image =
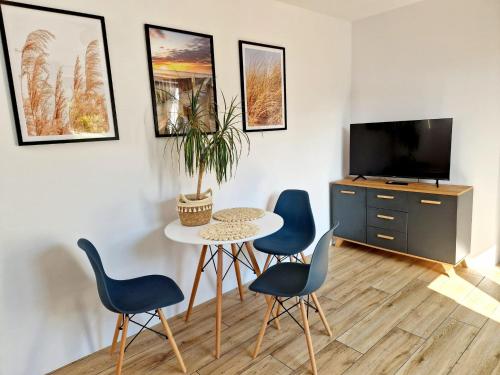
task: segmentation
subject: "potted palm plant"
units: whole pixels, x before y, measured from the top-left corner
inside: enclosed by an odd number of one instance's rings
[[[218,184],[228,180],[235,172],[245,144],[249,153],[250,143],[248,136],[237,127],[240,117],[236,98],[232,98],[228,103],[223,95],[223,112],[219,114],[213,110],[207,111],[202,104],[203,85],[191,90],[188,103],[187,116],[179,117],[171,126],[173,137],[170,144],[172,152],[178,153],[179,169],[183,160],[186,174],[191,177],[197,176],[197,186],[196,193],[190,194],[180,194],[177,200],[177,209],[181,223],[187,226],[196,226],[205,224],[209,222],[212,214],[212,192],[211,188],[202,193],[203,176],[208,172],[214,172]],[[209,121],[214,121],[218,129],[213,133],[209,133]]]

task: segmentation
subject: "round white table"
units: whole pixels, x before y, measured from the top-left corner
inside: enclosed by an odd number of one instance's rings
[[[243,286],[241,280],[240,263],[252,270],[258,277],[261,273],[259,266],[256,260],[252,245],[250,241],[267,236],[277,231],[283,226],[284,222],[280,216],[272,212],[266,211],[264,217],[250,221],[259,227],[259,232],[255,235],[237,240],[225,241],[217,241],[207,240],[201,237],[199,233],[206,225],[193,227],[182,226],[179,219],[168,224],[164,230],[165,236],[170,239],[177,242],[202,246],[201,252],[193,285],[188,308],[186,314],[185,319],[187,322],[191,314],[201,274],[211,261],[214,265],[217,275],[216,320],[216,342],[215,354],[216,358],[220,358],[222,317],[222,285],[224,277],[231,266],[234,265],[239,292],[241,301],[243,298]],[[224,254],[228,256],[232,259],[230,266],[223,276],[223,258]],[[210,258],[205,262],[207,251],[210,251]],[[243,252],[243,247],[245,247],[248,253],[248,259]],[[231,247],[231,252],[223,246],[227,245]],[[212,251],[212,246],[216,247],[216,251]],[[212,220],[211,223],[215,223],[220,221]],[[217,260],[216,265],[214,259],[217,255]],[[243,259],[239,256],[242,255]]]

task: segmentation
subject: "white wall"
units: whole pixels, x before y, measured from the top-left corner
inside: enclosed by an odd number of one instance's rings
[[[238,38],[286,46],[287,71],[288,131],[251,134],[252,148],[250,157],[242,160],[235,180],[214,191],[216,208],[243,205],[268,207],[277,193],[286,188],[303,188],[310,192],[319,235],[328,228],[328,182],[341,176],[341,126],[349,122],[349,110],[351,53],[350,24],[280,3],[264,0],[210,0],[198,1],[150,0],[146,1],[122,0],[34,0],[30,3],[105,15],[120,135],[120,141],[17,147],[5,66],[2,55],[0,66],[0,260],[0,374],[33,374],[49,371],[109,344],[114,326],[114,316],[100,305],[89,263],[74,242],[81,236],[89,237],[99,247],[107,271],[118,279],[153,273],[165,274],[175,278],[188,298],[199,252],[195,247],[176,245],[163,237],[163,227],[176,216],[174,199],[177,193],[194,190],[194,182],[178,175],[169,158],[163,156],[164,140],[154,138],[143,24],[149,23],[212,34],[214,38],[217,85],[228,96],[239,94]],[[214,296],[214,275],[209,272],[203,276],[198,296],[198,303]],[[170,315],[184,311],[184,304],[167,310]],[[234,288],[234,279],[229,279],[225,289]],[[215,187],[214,180],[209,178],[205,185]]]
[[[454,117],[452,149],[451,183],[474,185],[474,200],[472,238],[473,253],[493,263],[495,256],[495,248],[500,240],[498,220],[499,203],[500,113],[500,0],[427,0],[419,3],[353,23],[352,112],[352,122],[448,117]]]

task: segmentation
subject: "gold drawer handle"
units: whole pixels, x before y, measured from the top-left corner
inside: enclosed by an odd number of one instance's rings
[[[439,205],[443,202],[440,201],[428,200],[422,199],[421,202],[422,204]]]
[[[377,218],[388,220],[394,220],[394,217],[393,216],[389,216],[385,215],[377,214]]]
[[[381,199],[385,199],[390,200],[394,199],[394,196],[384,195],[377,195],[377,198]]]
[[[394,240],[394,237],[392,236],[385,235],[381,234],[377,234],[377,237],[380,238],[388,240]]]
[[[344,190],[339,191],[343,194],[354,195],[357,193],[354,191]]]

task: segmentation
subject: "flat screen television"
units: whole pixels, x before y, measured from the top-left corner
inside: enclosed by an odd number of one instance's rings
[[[453,119],[449,118],[422,120],[350,124],[350,175],[411,178],[444,180],[449,180],[452,128]]]

